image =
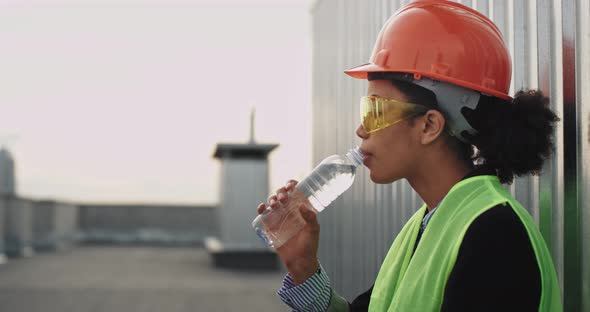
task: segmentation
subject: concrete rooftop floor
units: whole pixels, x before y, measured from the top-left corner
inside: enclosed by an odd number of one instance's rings
[[[10,259],[8,263],[0,265],[0,311],[21,312],[144,312],[243,311],[289,311],[276,296],[276,290],[280,285],[283,272],[246,272],[222,270],[214,268],[206,251],[198,248],[138,247],[108,247],[80,246],[65,251],[37,254],[30,258]]]

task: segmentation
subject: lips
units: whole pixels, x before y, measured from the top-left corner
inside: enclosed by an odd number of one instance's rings
[[[363,159],[363,163],[366,167],[368,164],[368,163],[373,156],[373,154],[368,151],[361,149],[361,151],[363,154],[364,155]]]
[[[361,148],[360,150],[365,157],[373,156],[372,153]]]

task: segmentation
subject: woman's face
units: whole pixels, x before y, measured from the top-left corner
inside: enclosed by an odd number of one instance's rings
[[[365,154],[365,165],[370,171],[371,180],[376,183],[390,183],[400,179],[408,177],[419,156],[418,150],[419,144],[419,131],[417,131],[418,123],[411,123],[409,119],[369,134],[363,129],[362,125],[357,128],[356,133],[363,141],[360,147]],[[405,95],[389,81],[385,80],[374,80],[369,82],[368,91],[368,95],[372,95],[404,102],[408,101]]]

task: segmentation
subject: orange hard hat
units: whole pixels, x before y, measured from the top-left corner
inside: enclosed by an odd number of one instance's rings
[[[494,23],[481,13],[455,2],[440,0],[417,0],[401,8],[385,23],[378,36],[369,63],[344,71],[354,78],[367,79],[368,72],[396,72],[414,74],[414,79],[419,80],[422,76],[456,85],[508,100],[512,98],[508,94],[511,78],[511,58],[500,31]]]

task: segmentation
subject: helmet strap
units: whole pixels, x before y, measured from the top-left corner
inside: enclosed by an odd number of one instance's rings
[[[468,144],[469,140],[461,135],[463,131],[467,131],[471,135],[475,135],[477,131],[473,129],[462,114],[461,109],[465,106],[475,110],[478,104],[481,94],[480,92],[445,82],[428,78],[423,76],[417,78],[415,74],[400,73],[392,73],[392,78],[397,79],[415,84],[425,88],[431,91],[435,94],[438,103],[438,107],[443,113],[447,119],[447,121],[451,135]]]

